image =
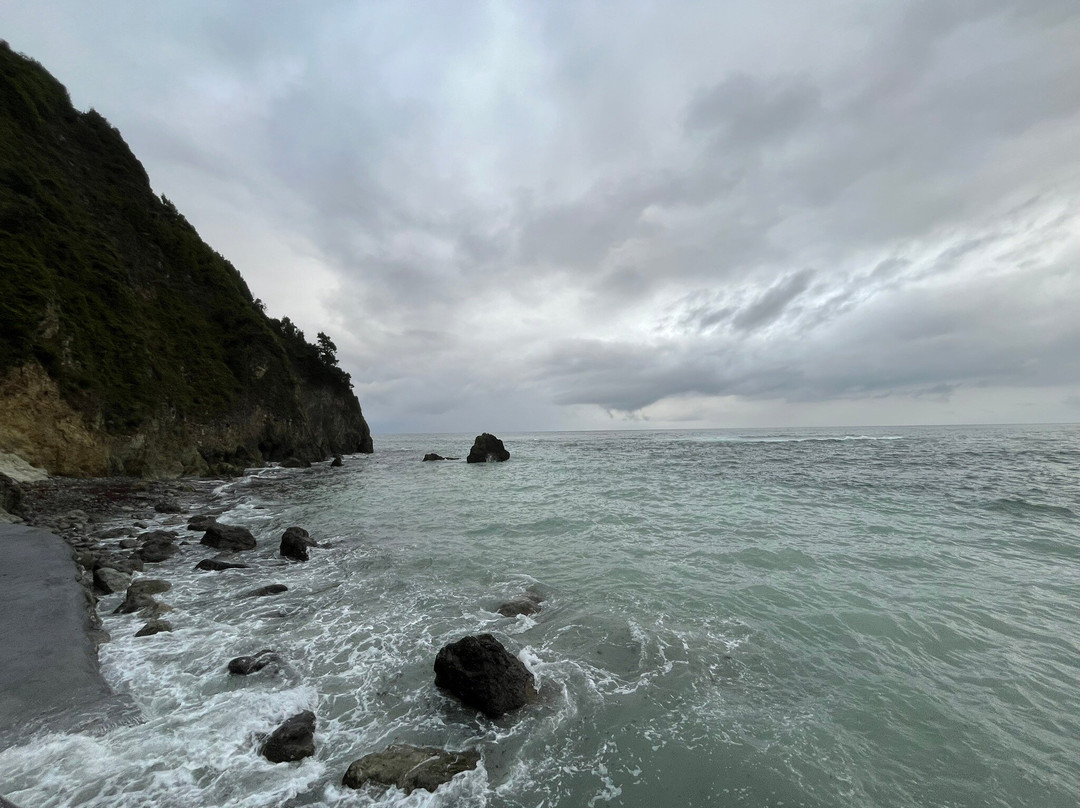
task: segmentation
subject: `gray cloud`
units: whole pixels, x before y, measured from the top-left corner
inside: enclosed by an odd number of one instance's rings
[[[49,0],[5,13],[9,40],[67,82],[77,103],[98,108],[121,129],[153,178],[218,250],[229,257],[275,313],[288,313],[309,331],[330,330],[377,428],[471,429],[478,414],[514,428],[602,425],[609,415],[644,417],[689,397],[780,402],[771,412],[797,423],[810,401],[850,417],[852,400],[918,400],[924,406],[1006,388],[1045,418],[1058,418],[1077,389],[1040,398],[1043,388],[1078,384],[1076,327],[1062,302],[1080,294],[1075,142],[1080,134],[1080,7],[1070,0],[914,0],[863,7],[789,0],[720,4],[623,3],[617,16],[600,4],[230,3],[193,2],[165,7],[127,0],[98,7],[70,0]]]

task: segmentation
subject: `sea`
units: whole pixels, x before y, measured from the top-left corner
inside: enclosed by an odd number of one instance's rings
[[[37,734],[0,753],[0,794],[23,808],[414,806],[565,808],[692,806],[843,808],[1074,808],[1080,804],[1080,426],[978,426],[500,434],[512,456],[505,463],[465,464],[474,435],[376,435],[376,454],[347,456],[342,468],[261,469],[217,487],[209,504],[225,522],[248,526],[260,541],[246,569],[196,574],[193,564],[210,553],[193,541],[150,574],[169,580],[172,632],[135,639],[141,619],[109,613],[118,595],[100,605],[112,641],[100,647],[101,671],[112,688],[134,700],[139,717],[81,732]],[[483,717],[435,688],[432,664],[442,645],[479,632],[494,635],[535,674],[539,700],[496,721]],[[343,788],[341,778],[351,761],[396,742],[480,752],[480,765],[433,792]],[[273,764],[258,756],[259,737],[302,709],[317,714],[316,755],[296,764]],[[229,658],[273,648],[288,662],[278,670],[240,678],[225,673]],[[322,544],[307,563],[286,562],[277,553],[280,534],[296,524]],[[498,605],[528,591],[544,597],[535,616],[501,617]],[[241,597],[251,589],[276,582],[289,588],[277,597]],[[461,459],[422,463],[427,451]]]

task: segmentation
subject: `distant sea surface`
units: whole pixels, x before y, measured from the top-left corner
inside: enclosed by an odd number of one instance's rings
[[[718,806],[1075,808],[1080,802],[1080,425],[731,431],[500,434],[512,455],[509,463],[420,462],[426,451],[465,458],[474,435],[376,436],[376,455],[347,457],[344,468],[268,469],[223,485],[216,496],[224,521],[249,526],[260,541],[248,570],[195,574],[191,567],[206,554],[196,543],[152,572],[172,581],[173,633],[135,639],[135,616],[105,616],[114,639],[100,653],[105,679],[134,698],[145,720],[101,733],[40,736],[0,753],[0,793],[26,808],[53,806],[526,806],[530,808]],[[441,645],[480,632],[491,632],[526,663],[538,679],[541,701],[496,722],[479,717],[434,688],[432,662]],[[350,761],[396,742],[481,751],[481,766],[432,794],[348,790],[339,784]],[[318,714],[317,755],[299,764],[270,764],[257,755],[258,736],[304,708]],[[272,647],[290,661],[280,675],[231,679],[223,670],[230,657]],[[285,564],[276,556],[278,536],[289,525],[301,525],[329,548],[314,550],[308,564]],[[531,588],[547,598],[536,617],[500,618],[497,605]],[[274,598],[239,598],[255,586],[281,582],[290,590]]]

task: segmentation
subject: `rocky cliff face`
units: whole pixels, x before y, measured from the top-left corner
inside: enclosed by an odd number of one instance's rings
[[[172,204],[152,192],[146,173],[116,130],[96,112],[75,111],[64,88],[38,64],[15,53],[4,43],[0,45],[0,447],[54,472],[69,475],[132,474],[156,477],[227,470],[293,456],[314,461],[336,453],[371,452],[371,436],[347,374],[337,368],[332,352],[319,349],[288,321],[268,318],[232,265],[206,245]]]

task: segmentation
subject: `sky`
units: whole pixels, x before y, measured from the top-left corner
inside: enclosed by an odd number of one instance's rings
[[[332,336],[375,433],[579,429],[761,427],[1080,421],[1080,4],[1073,0],[741,0],[638,2],[426,2],[147,0],[0,0],[0,35],[62,80],[79,109],[95,108],[118,127],[152,179],[213,247],[232,261],[273,316],[289,315],[312,339],[319,330]]]

